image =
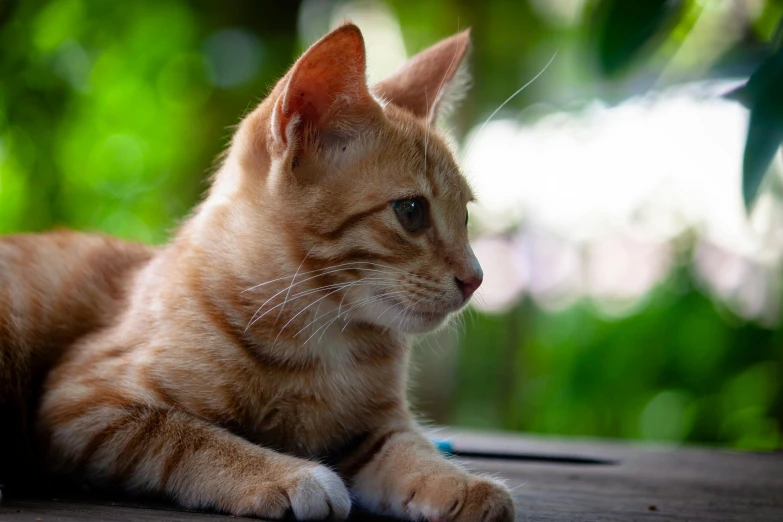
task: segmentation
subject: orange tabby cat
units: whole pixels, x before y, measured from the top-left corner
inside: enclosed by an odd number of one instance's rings
[[[166,247],[155,249],[99,236],[62,232],[0,240],[0,407],[20,425],[34,424],[36,442],[47,470],[129,490],[164,495],[189,508],[212,508],[236,514],[278,518],[292,514],[298,519],[346,518],[353,502],[370,510],[416,520],[503,521],[513,519],[513,502],[505,487],[489,478],[472,475],[441,456],[413,421],[405,397],[410,334],[431,330],[464,305],[481,282],[482,272],[467,241],[466,206],[473,196],[444,140],[431,127],[449,84],[455,83],[470,40],[465,31],[417,55],[397,73],[371,89],[366,85],[364,44],[359,28],[349,24],[336,29],[311,47],[239,127],[207,197]],[[38,400],[35,412],[18,406],[24,400]]]

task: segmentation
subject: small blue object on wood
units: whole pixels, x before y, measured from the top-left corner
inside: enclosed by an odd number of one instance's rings
[[[446,440],[433,440],[434,444],[441,453],[447,456],[453,456],[453,447],[450,441]]]

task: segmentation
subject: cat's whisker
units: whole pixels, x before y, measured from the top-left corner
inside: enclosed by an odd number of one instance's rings
[[[479,129],[479,131],[473,136],[463,157],[467,157],[476,139],[482,132],[491,119],[508,103],[520,93],[534,82],[546,71],[559,53],[556,51],[541,71],[538,72],[535,76],[516,91],[497,107],[484,122]]]
[[[405,320],[406,316],[415,311],[416,306],[428,296],[424,296],[421,298],[412,305],[410,306],[408,311],[406,311],[406,312],[401,319],[400,325],[402,326],[402,320]]]
[[[471,322],[471,326],[475,326],[476,316],[477,313],[474,306],[472,304],[467,307],[469,317],[470,317]]]
[[[415,306],[420,302],[428,296],[425,295],[419,299],[414,303],[412,305],[408,305],[402,308],[391,320],[388,325],[383,329],[384,334],[388,329],[394,322],[394,321],[400,314],[407,313],[408,310]],[[402,327],[402,316],[400,322],[400,327]],[[414,295],[420,295],[417,291]]]
[[[403,327],[403,323],[407,315],[414,310],[416,305],[426,297],[423,297],[418,300],[412,304],[405,307],[401,316],[399,313],[397,314],[400,315],[399,321],[399,325],[401,329]],[[391,320],[390,324],[393,324],[394,319]]]
[[[386,298],[396,295],[404,294],[408,293],[408,290],[398,290],[400,291],[386,292],[382,293],[363,300],[359,300],[355,302],[353,306],[346,310],[343,315],[347,316],[348,313],[359,306],[366,306],[376,301],[381,301]],[[342,330],[344,330],[344,326]]]
[[[388,279],[372,277],[368,277],[355,281],[351,282],[337,283],[329,285],[325,285],[314,289],[305,290],[292,295],[289,301],[292,301],[300,297],[311,295],[315,293],[328,290],[345,288],[356,285],[360,282],[363,284],[370,284],[375,283],[379,286],[399,284],[396,279]],[[281,303],[275,307],[280,306],[285,303]]]
[[[459,329],[458,334],[461,335],[465,333],[466,329],[465,313],[464,308],[462,312],[463,313],[459,313],[456,318]]]
[[[406,283],[396,280],[385,280],[386,282],[390,281],[394,282],[399,286],[409,286],[412,284],[410,283]],[[347,291],[341,299],[339,304],[338,307],[338,315],[341,308],[343,304],[344,300],[347,295]],[[373,280],[376,281],[385,281],[381,279],[376,279],[378,280]]]
[[[318,334],[318,332],[332,324],[334,320],[340,317],[338,316],[328,321],[323,325],[319,327],[303,342],[301,346],[304,347],[314,336]],[[373,296],[370,298],[365,299],[377,299],[377,296]],[[313,325],[315,321],[313,321],[307,326]],[[305,329],[299,331],[295,336],[299,334],[299,333]],[[320,337],[319,340],[320,343]]]
[[[424,337],[424,340],[427,344],[427,348],[428,346],[429,350],[434,352],[434,350],[432,346],[431,339],[432,336],[428,335]]]
[[[289,291],[291,286],[297,286],[313,279],[315,279],[323,275],[342,271],[353,270],[362,270],[371,272],[375,272],[383,274],[388,274],[388,272],[374,269],[360,268],[354,267],[346,268],[344,267],[324,272],[310,277],[289,286]],[[288,289],[284,288],[271,296],[263,303],[261,305],[251,319],[248,327],[257,321],[256,316],[268,303],[286,291]],[[268,311],[263,314],[266,314]]]
[[[334,289],[342,289],[354,286],[360,286],[364,285],[375,284],[378,286],[400,286],[401,284],[397,279],[388,279],[372,277],[367,277],[356,281],[326,285],[316,289],[303,291],[292,296],[292,300],[297,297],[305,295],[309,295],[316,292]],[[341,300],[345,298],[345,294]],[[402,286],[406,286],[404,283]]]
[[[425,177],[427,172],[427,161],[428,143],[430,122],[432,118],[430,116],[429,101],[426,84],[424,87],[425,101],[425,113],[426,117],[424,143],[424,171]],[[448,67],[439,85],[434,97],[433,102],[435,103],[439,95],[444,83],[450,72],[459,49],[455,49],[454,55],[453,55]]]
[[[425,113],[427,116],[425,131],[424,150],[424,172],[425,178],[427,173],[427,159],[428,141],[430,120],[429,113],[429,103],[428,101],[426,84],[424,88],[425,98]]]
[[[358,280],[321,286],[314,289],[304,290],[293,295],[291,299],[304,295],[308,295],[316,291],[329,290],[335,288],[346,287],[354,284],[360,281],[362,282],[381,283],[398,283],[398,280],[390,278],[386,279],[378,277],[366,277]]]
[[[316,314],[313,320],[312,320],[293,335],[292,337],[296,337],[303,332],[312,326],[320,320],[335,312],[337,310],[333,309],[320,315]],[[351,310],[353,304],[359,301],[375,298],[377,296],[372,296],[368,298],[366,297],[348,304],[349,308],[345,310],[344,314]],[[341,315],[338,311],[338,317]]]
[[[377,296],[379,301],[383,299],[381,298],[389,297],[393,293],[387,293]],[[350,322],[351,319],[349,318],[341,330],[341,332],[345,330]],[[391,306],[379,314],[378,318],[385,313],[385,311],[395,305],[393,303]],[[409,284],[405,284],[401,286],[412,286],[414,285]],[[346,311],[346,315],[347,317],[347,313],[351,310],[350,309]],[[368,304],[370,303],[365,303],[365,307]],[[413,291],[417,293],[415,290]],[[396,292],[394,293],[393,294],[396,294]]]
[[[390,295],[395,295],[407,292],[407,290],[400,290],[395,292],[391,293],[386,292],[377,296],[366,297],[350,303],[346,306],[350,306],[343,314],[348,313],[354,306],[358,301],[368,300],[375,297],[381,298],[382,297],[387,297]],[[337,311],[334,309],[316,317],[301,329],[294,334],[293,337],[297,336],[311,326],[316,322],[326,316]],[[398,287],[411,286],[408,284],[404,284],[400,285],[389,285],[387,286]],[[342,314],[338,313],[338,317]]]
[[[304,257],[302,261],[295,272],[290,284],[289,284],[287,293],[281,306],[274,324],[276,324],[279,319],[281,314],[288,299],[289,294],[299,272],[305,261],[315,247],[313,245]]]
[[[330,266],[304,272],[300,272],[300,275],[307,275],[343,267],[357,265],[369,265],[382,268],[385,268],[405,274],[407,274],[406,271],[393,266],[367,261],[353,261]],[[295,274],[280,277],[254,285],[245,289],[239,293],[244,293],[275,282],[289,279],[295,276]]]
[[[352,318],[350,317],[346,314],[347,319],[345,322],[345,323],[341,329],[341,333],[342,331],[343,333],[348,326],[349,325]]]
[[[438,97],[440,94],[444,84],[450,73],[459,50],[458,48],[455,48],[455,51],[443,77],[440,83],[436,92],[433,105],[437,102]],[[427,122],[429,125],[429,120],[432,119],[428,117]],[[426,97],[426,85],[425,87],[425,99]],[[429,116],[429,109],[427,109],[427,113]]]
[[[381,273],[381,274],[394,275],[388,272],[380,270],[357,267],[345,267],[341,268],[337,268],[323,272],[300,281],[289,286],[297,286],[313,279],[315,279],[323,275],[344,271],[356,270],[357,271],[365,271]],[[258,308],[263,308],[263,306],[276,297],[287,291],[288,287],[286,287],[274,294]]]
[[[351,283],[345,282],[347,283],[341,283],[323,286],[298,292],[291,297],[290,301],[316,293],[335,288],[340,288],[346,286]],[[259,313],[269,301],[274,298],[274,296],[262,304],[251,318],[245,330],[263,318],[268,313],[281,306],[282,306],[282,303],[277,304],[259,316]]]
[[[446,350],[440,341],[440,337],[435,337],[435,346],[433,350],[433,352],[439,355],[443,354]]]
[[[393,307],[398,305],[400,303],[394,303],[388,307],[383,311],[380,313],[376,319],[376,321],[378,321],[382,315],[386,313],[387,311]],[[419,291],[418,290],[414,290],[414,296],[416,296],[420,295]],[[394,319],[393,317],[392,321],[392,323]],[[396,319],[396,314],[395,317]],[[385,328],[384,331],[385,333]]]
[[[363,278],[352,282],[338,283],[331,285],[327,285],[313,289],[303,291],[298,293],[291,297],[290,302],[298,298],[326,290],[332,290],[332,291],[307,306],[309,307],[340,290],[357,284],[360,282],[367,284],[371,284],[375,281],[366,282],[364,281],[369,278]],[[270,308],[256,318],[256,316],[263,306],[267,304],[274,296],[262,304],[262,305],[253,317],[248,325],[248,327],[259,321],[270,312],[280,307],[283,303],[278,304]],[[395,284],[397,280],[389,280],[389,284]]]
[[[390,305],[380,313],[376,319],[376,321],[380,320],[380,319],[387,311],[395,306],[397,306],[397,303],[394,302]]]
[[[309,308],[313,303],[305,307],[292,317],[281,329],[273,342],[273,347],[279,337],[288,325],[292,322]],[[320,301],[340,290],[354,286],[364,281],[364,279],[360,279],[356,281],[340,287],[330,292],[321,298],[316,302]]]
[[[366,306],[373,302],[379,301],[383,299],[384,295],[374,295],[359,301],[359,302],[352,306],[342,313],[338,313],[334,318],[330,320],[318,330],[323,329],[322,333],[319,337],[318,344],[320,344],[321,340],[331,324],[332,324],[336,321],[343,315],[347,316],[347,315],[351,310],[360,306]],[[347,321],[341,330],[343,332],[348,323]]]
[[[358,280],[354,282],[348,283],[343,285],[319,299],[316,302],[320,301],[340,290],[355,286],[366,285],[371,285],[382,287],[401,287],[410,286],[409,284],[401,283],[395,281],[383,284],[378,284],[372,281],[368,282],[364,280]],[[317,317],[293,336],[295,337],[300,333],[307,328],[321,317]],[[294,319],[315,303],[312,303],[298,312],[289,322]],[[325,313],[324,316],[335,312],[334,309]],[[400,292],[404,292],[402,289]]]
[[[323,303],[324,302],[319,302],[318,306],[317,306],[315,311],[314,314],[317,317],[320,310],[321,306]]]
[[[445,327],[448,328],[453,335],[458,336],[459,334],[459,316],[455,314],[455,315],[450,316],[448,320],[444,324]]]
[[[448,321],[445,325],[451,330],[452,334],[458,337],[460,334],[459,327],[458,318],[453,321]]]
[[[348,295],[348,292],[345,292],[342,297],[338,305],[338,317],[340,313],[345,297]]]
[[[365,306],[375,301],[380,301],[383,297],[383,295],[375,295],[360,301],[362,301],[344,312],[347,315],[348,312],[354,308],[360,306]],[[338,313],[334,318],[329,321],[319,329],[322,329],[322,332],[318,340],[318,344],[320,344],[321,340],[331,324],[332,324],[341,317],[342,314]],[[341,330],[341,333],[344,329],[344,326]]]
[[[399,311],[395,315],[391,320],[388,325],[384,328],[383,332],[387,331],[392,324],[393,326],[394,320],[398,317],[400,317],[400,327],[402,327],[402,319],[401,314],[407,313],[408,309],[413,305],[407,305],[404,307]]]
[[[368,304],[374,301],[378,301],[390,295],[394,295],[406,292],[403,290],[387,293],[371,296],[360,300],[343,313],[346,313],[360,304]],[[327,327],[340,317],[340,315],[338,315],[315,330],[302,345],[303,346],[319,332],[324,328],[329,328]],[[315,322],[314,321],[294,335],[295,336],[299,334]]]

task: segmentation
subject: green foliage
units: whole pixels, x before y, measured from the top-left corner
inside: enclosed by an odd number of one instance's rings
[[[619,0],[604,0],[597,5],[594,15],[594,34],[598,62],[602,72],[608,76],[614,76],[626,70],[633,60],[637,59],[641,52],[664,40],[684,11],[685,2],[681,0],[638,0],[634,2]]]
[[[667,39],[677,22],[688,9],[695,9],[696,0],[640,0],[633,2],[618,0],[601,0],[594,9],[593,34],[599,66],[604,76],[613,77],[626,72],[640,56],[644,50],[652,50]],[[770,44],[770,56],[762,62],[743,87],[729,96],[743,102],[750,111],[750,119],[744,153],[742,192],[746,207],[750,208],[758,192],[767,171],[783,140],[783,15]]]
[[[268,64],[258,63],[244,83],[227,90],[217,86],[211,77],[215,64],[204,48],[213,12],[234,16],[234,23],[240,22],[239,13],[227,12],[216,5],[197,14],[187,2],[142,0],[126,3],[55,0],[20,3],[2,28],[0,44],[4,50],[0,63],[0,96],[0,232],[33,231],[62,226],[101,231],[122,237],[157,243],[168,237],[170,228],[197,200],[212,162],[230,133],[227,129],[291,57],[295,38],[294,17],[296,5],[278,7],[279,25],[272,37],[285,30],[285,39],[276,39],[275,56],[267,56]]]
[[[783,415],[780,384],[783,358],[783,336],[780,331],[764,330],[735,320],[726,322],[710,300],[687,287],[688,273],[683,270],[651,295],[642,312],[623,318],[605,319],[586,301],[557,313],[544,313],[525,300],[509,317],[479,316],[466,335],[456,405],[449,420],[457,424],[486,426],[543,433],[615,437],[710,444],[726,444],[749,449],[775,449],[783,443],[777,419]]]

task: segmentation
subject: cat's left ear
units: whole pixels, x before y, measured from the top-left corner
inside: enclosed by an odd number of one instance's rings
[[[373,91],[382,99],[405,109],[417,116],[434,122],[440,114],[449,110],[453,104],[461,99],[467,90],[469,79],[464,63],[469,49],[471,30],[467,29],[438,43],[414,56],[396,72],[373,87]]]

